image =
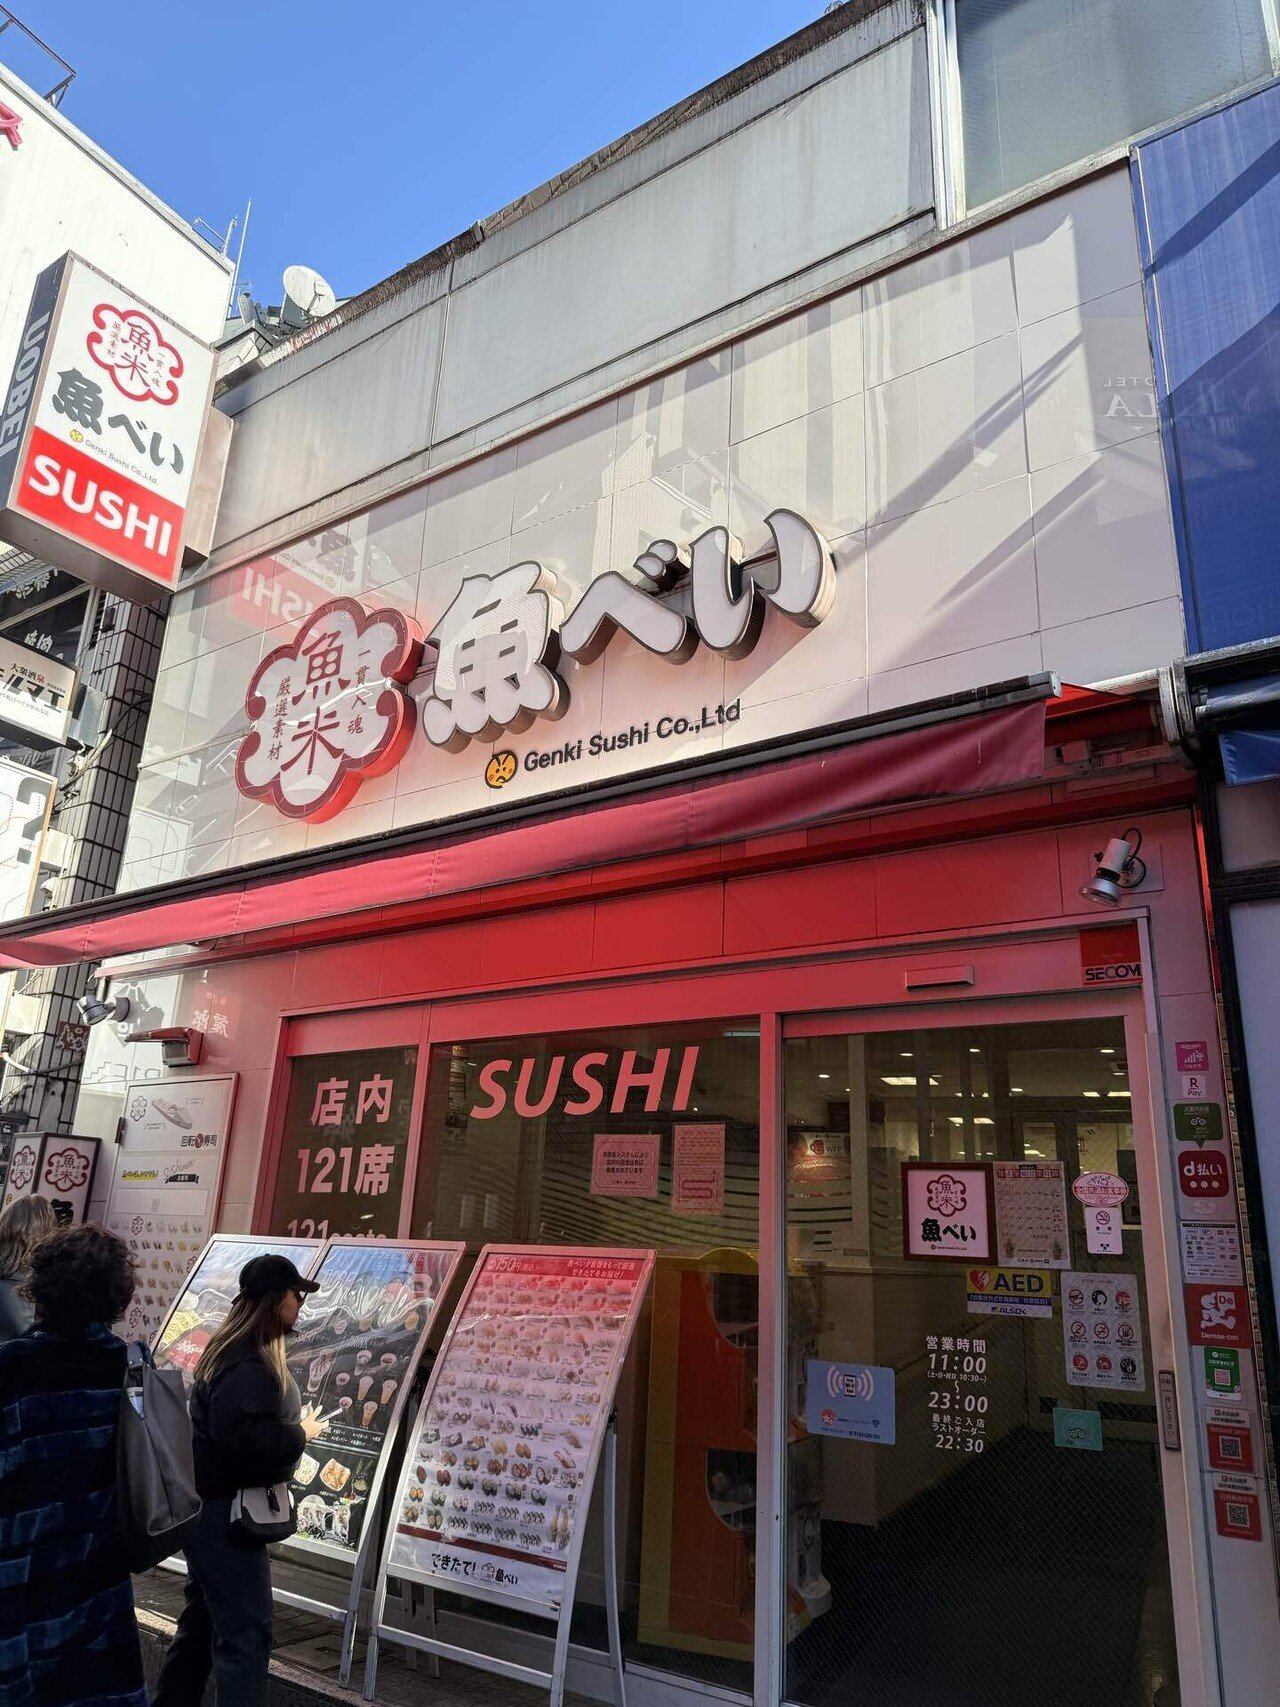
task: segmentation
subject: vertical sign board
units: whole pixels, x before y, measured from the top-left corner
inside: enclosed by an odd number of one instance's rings
[[[73,710],[77,680],[76,670],[39,651],[17,643],[6,635],[0,635],[0,734],[36,749],[53,749],[65,744]]]
[[[46,562],[138,603],[175,589],[181,568],[184,525],[215,369],[210,349],[125,288],[69,252],[39,274],[0,417],[0,535]]]
[[[115,1173],[106,1215],[107,1228],[128,1242],[137,1269],[139,1285],[122,1325],[127,1338],[151,1338],[212,1232],[230,1128],[235,1075],[211,1078],[132,1082],[127,1089]]]
[[[41,852],[55,793],[55,778],[0,759],[0,923],[27,917],[34,902]],[[32,1179],[20,1186],[13,1176],[14,1169],[21,1173],[37,1164],[38,1139],[35,1148],[15,1142],[10,1148],[11,1168],[6,1175],[4,1145],[0,1142],[0,1177],[6,1184],[6,1206],[10,1189],[21,1195],[35,1188]],[[0,972],[0,1029],[2,1029],[16,974]],[[25,1161],[21,1159],[25,1150],[32,1152]]]
[[[482,1252],[435,1364],[406,1452],[383,1562],[383,1572],[456,1591],[509,1602],[545,1617],[558,1618],[570,1598],[597,1466],[622,1365],[652,1270],[653,1251],[487,1246]]]
[[[287,1255],[306,1276],[320,1247],[318,1241],[255,1235],[216,1234],[208,1240],[191,1267],[185,1283],[154,1336],[153,1352],[158,1368],[180,1370],[188,1390],[201,1354],[215,1330],[221,1325],[238,1290],[238,1276],[243,1266],[255,1257],[270,1254]]]
[[[348,1239],[329,1242],[312,1274],[322,1289],[307,1300],[297,1329],[289,1338],[289,1364],[305,1404],[319,1405],[327,1430],[308,1447],[295,1472],[291,1486],[299,1529],[290,1545],[353,1562],[362,1547],[415,1370],[436,1311],[452,1282],[466,1244]]]
[[[42,1140],[34,1190],[48,1199],[59,1225],[69,1226],[83,1223],[92,1191],[101,1145],[97,1137],[79,1137],[71,1135],[45,1134]]]

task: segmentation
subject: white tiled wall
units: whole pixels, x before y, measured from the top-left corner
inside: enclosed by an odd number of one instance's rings
[[[1031,208],[403,497],[266,562],[230,572],[174,600],[124,877],[133,886],[478,810],[493,802],[482,776],[487,747],[446,755],[418,740],[395,772],[364,785],[352,806],[326,826],[295,825],[236,795],[232,771],[246,684],[261,655],[296,629],[301,602],[340,591],[416,613],[429,632],[465,577],[536,557],[555,571],[567,606],[606,568],[625,568],[655,536],[688,542],[710,524],[727,522],[750,553],[768,543],[764,517],[776,505],[796,507],[825,532],[837,556],[838,608],[815,633],[770,611],[754,654],[730,663],[702,649],[686,666],[665,665],[620,636],[593,666],[564,665],[572,701],[565,719],[507,743],[521,753],[650,716],[741,700],[737,724],[646,749],[653,765],[1047,668],[1083,684],[1165,663],[1183,650],[1181,612],[1127,178],[1120,170]],[[554,782],[588,782],[635,766],[635,753],[585,760]],[[544,790],[546,774],[519,773],[504,799]]]

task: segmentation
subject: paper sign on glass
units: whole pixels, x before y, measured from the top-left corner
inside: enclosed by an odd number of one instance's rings
[[[1062,1276],[1063,1336],[1066,1379],[1073,1386],[1139,1392],[1146,1387],[1137,1275],[1066,1271]]]
[[[997,1162],[993,1165],[999,1260],[1008,1265],[1042,1268],[1067,1268],[1071,1260],[1070,1239],[1066,1195],[1066,1165],[1057,1161]]]
[[[659,1196],[659,1170],[660,1134],[634,1135],[595,1134],[593,1144],[593,1159],[590,1191],[593,1196],[631,1198],[655,1198]]]
[[[723,1213],[725,1169],[725,1123],[686,1123],[675,1125],[673,1132],[672,1211],[675,1215],[719,1217]]]
[[[969,1164],[902,1162],[903,1255],[912,1258],[989,1262],[995,1260],[995,1205],[991,1164]]]

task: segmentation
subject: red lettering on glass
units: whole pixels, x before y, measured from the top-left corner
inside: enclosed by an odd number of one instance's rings
[[[478,1089],[491,1099],[487,1105],[478,1103],[471,1109],[471,1118],[481,1120],[493,1119],[505,1110],[507,1099],[507,1089],[499,1080],[500,1075],[510,1070],[512,1063],[510,1059],[494,1059],[482,1067],[478,1076]]]
[[[551,1107],[558,1092],[564,1064],[564,1055],[556,1055],[550,1062],[542,1095],[536,1103],[531,1100],[530,1094],[532,1075],[537,1064],[535,1058],[525,1058],[520,1065],[514,1101],[515,1111],[523,1117],[536,1118],[546,1114]]]
[[[575,1086],[585,1093],[583,1097],[567,1100],[564,1105],[564,1113],[568,1116],[580,1116],[592,1113],[600,1108],[604,1099],[604,1086],[591,1072],[592,1068],[607,1066],[609,1057],[607,1051],[588,1052],[575,1060],[572,1071],[572,1079]]]
[[[610,1110],[615,1113],[624,1111],[629,1093],[633,1087],[644,1087],[646,1091],[644,1109],[650,1114],[659,1108],[667,1068],[670,1058],[670,1048],[662,1047],[655,1052],[652,1069],[645,1073],[637,1070],[638,1052],[631,1048],[623,1053]]]

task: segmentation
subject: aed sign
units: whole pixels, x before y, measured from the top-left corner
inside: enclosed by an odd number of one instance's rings
[[[970,1268],[967,1273],[967,1310],[969,1314],[1049,1320],[1053,1314],[1052,1274],[1050,1270],[995,1267]]]
[[[213,352],[139,298],[70,252],[39,274],[0,415],[0,536],[54,566],[138,603],[175,588],[181,566],[184,523],[213,382]]]

